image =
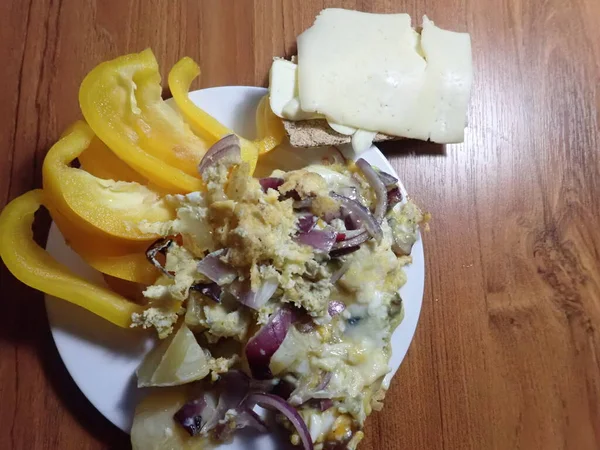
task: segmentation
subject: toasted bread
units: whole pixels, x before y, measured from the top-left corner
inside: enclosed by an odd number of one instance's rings
[[[324,119],[311,119],[309,120],[295,121],[283,120],[285,130],[292,146],[297,147],[305,148],[327,146],[335,146],[350,143],[352,137],[347,135],[340,134],[331,128]],[[402,137],[391,136],[379,133],[375,137],[374,142],[403,139]]]

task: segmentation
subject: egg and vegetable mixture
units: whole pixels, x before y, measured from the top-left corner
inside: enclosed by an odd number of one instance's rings
[[[149,448],[146,444],[178,439],[180,444],[196,439],[227,441],[236,429],[249,426],[263,432],[268,426],[253,409],[256,404],[276,411],[277,420],[291,431],[291,442],[309,448],[355,448],[363,435],[361,430],[368,414],[381,408],[386,389],[381,383],[389,370],[390,336],[402,319],[403,309],[398,290],[407,281],[402,267],[411,262],[410,251],[417,237],[417,227],[427,219],[413,202],[402,199],[397,180],[360,159],[356,164],[343,159],[288,172],[276,171],[266,178],[252,178],[248,164],[241,162],[235,136],[229,136],[199,168],[207,187],[206,191],[167,197],[178,213],[175,220],[163,223],[141,223],[141,230],[174,237],[158,240],[148,251],[149,258],[162,272],[162,276],[143,293],[149,303],[143,312],[133,314],[133,327],[155,328],[161,340],[138,370],[139,386],[196,386],[169,406],[173,415],[162,414],[166,421],[149,427],[147,421],[158,416],[149,413],[148,400],[140,405],[132,433],[134,448]]]

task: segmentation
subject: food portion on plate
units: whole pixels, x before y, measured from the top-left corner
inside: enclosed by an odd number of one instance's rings
[[[305,449],[355,449],[363,436],[364,421],[371,412],[382,408],[391,353],[391,335],[403,319],[403,303],[398,290],[406,281],[404,267],[411,262],[411,249],[428,217],[402,192],[397,178],[362,159],[347,158],[335,147],[330,147],[319,161],[292,170],[276,167],[258,178],[254,170],[288,135],[293,146],[305,131],[301,146],[317,146],[340,138],[361,152],[375,140],[405,137],[452,143],[462,139],[471,79],[470,43],[468,35],[443,31],[425,18],[420,34],[411,28],[408,15],[376,15],[343,10],[323,10],[312,27],[299,37],[296,62],[275,59],[271,71],[269,95],[261,99],[256,114],[256,139],[242,138],[196,105],[188,97],[189,86],[201,71],[191,58],[182,58],[167,76],[174,104],[164,102],[158,64],[150,49],[102,63],[85,76],[78,96],[84,120],[74,123],[48,152],[43,165],[43,189],[33,190],[10,202],[0,215],[0,255],[9,270],[25,284],[82,307],[122,328],[155,334],[158,341],[137,369],[137,386],[151,389],[136,410],[131,436],[134,450],[206,448],[231,440],[237,430],[248,428],[266,434],[278,427],[288,431],[290,442]],[[72,273],[33,241],[31,226],[39,207],[46,206],[68,245],[89,265],[105,276],[106,285],[95,284]]]
[[[412,28],[410,15],[404,14],[376,14],[340,9],[325,9],[318,16],[313,26],[302,33],[297,40],[297,55],[290,61],[276,57],[271,67],[269,85],[271,110],[283,121],[292,146],[309,147],[350,143],[358,154],[364,151],[374,142],[403,138],[412,138],[440,143],[463,142],[472,78],[472,62],[470,36],[466,33],[458,33],[441,29],[425,16],[419,31]]]
[[[133,314],[133,327],[154,328],[164,341],[148,355],[138,371],[139,387],[175,386],[204,379],[203,389],[188,398],[175,413],[175,421],[191,435],[188,440],[200,436],[219,442],[227,439],[238,428],[251,427],[263,432],[268,427],[253,409],[257,405],[276,410],[292,433],[291,441],[306,448],[334,446],[355,447],[362,437],[363,422],[373,409],[380,410],[386,389],[382,382],[389,369],[391,334],[402,319],[402,301],[397,290],[406,282],[403,266],[411,262],[410,253],[417,236],[417,226],[426,219],[411,200],[403,202],[397,179],[360,159],[355,163],[334,152],[325,162],[289,172],[277,170],[265,178],[252,178],[249,163],[242,162],[238,139],[232,134],[211,147],[199,166],[207,191],[167,197],[177,213],[175,220],[141,224],[144,232],[168,235],[151,245],[147,256],[163,274],[143,292],[148,302],[145,311]],[[144,414],[134,417],[133,448],[145,449],[173,424],[170,416],[161,424],[142,406]],[[145,402],[158,404],[152,395]]]

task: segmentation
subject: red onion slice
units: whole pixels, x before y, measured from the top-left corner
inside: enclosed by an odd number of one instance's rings
[[[343,207],[342,208],[342,215],[344,218],[344,225],[348,231],[356,231],[355,235],[359,234],[358,230],[363,231],[362,223],[359,217],[358,217],[350,211]]]
[[[183,427],[191,436],[195,436],[204,431],[207,424],[214,419],[216,412],[215,407],[206,400],[209,398],[204,395],[203,396],[190,401],[185,404],[174,414],[173,419]]]
[[[321,400],[317,400],[317,405],[320,411],[323,412],[333,407],[334,404],[332,399],[319,399]]]
[[[243,282],[237,281],[230,286],[230,293],[235,296],[240,303],[253,309],[257,310],[266,304],[272,297],[278,288],[278,284],[277,280],[264,280],[256,292],[252,291],[250,281],[248,279]]]
[[[349,268],[350,264],[349,261],[345,261],[340,268],[333,273],[330,280],[332,284],[335,284],[346,272]],[[330,306],[331,304],[333,302],[330,302]],[[330,315],[332,315],[331,313],[330,311]]]
[[[398,187],[398,179],[390,174],[387,173],[379,170],[376,170],[376,172],[379,177],[385,186],[387,190],[390,190],[394,188]]]
[[[314,448],[311,436],[307,426],[297,410],[280,397],[270,394],[255,393],[250,395],[247,400],[249,404],[256,404],[267,409],[275,410],[285,416],[290,422],[298,434],[302,442],[304,450],[313,450]]]
[[[298,200],[294,201],[293,206],[293,208],[298,210],[301,209],[306,209],[311,207],[313,202],[312,198],[309,197],[302,200]]]
[[[331,317],[333,317],[341,313],[345,310],[346,306],[342,301],[337,300],[333,300],[329,302],[328,307],[328,312]]]
[[[332,372],[325,372],[323,375],[319,384],[315,389],[317,391],[321,391],[325,389],[329,384],[331,380],[332,376]]]
[[[311,381],[308,380],[300,384],[291,394],[288,400],[288,403],[293,406],[299,406],[314,398],[329,398],[331,394],[323,390],[330,384],[332,376],[332,372],[323,372],[320,380],[317,386],[311,388]]]
[[[212,430],[217,427],[219,423],[225,416],[228,410],[238,408],[247,396],[250,384],[250,380],[248,376],[242,372],[235,370],[231,370],[222,375],[218,381],[216,386],[220,393],[217,405],[212,416],[207,420],[203,426],[202,431],[207,432]]]
[[[340,248],[334,249],[329,254],[331,258],[339,257],[352,253],[358,250],[359,250],[360,246],[359,245],[355,245],[353,246],[349,246],[344,248]]]
[[[235,409],[235,414],[231,420],[224,421],[220,421],[215,428],[215,439],[220,442],[228,441],[233,433],[237,430],[250,427],[261,433],[264,433],[268,431],[268,427],[264,421],[251,409],[241,406]]]
[[[369,184],[374,191],[376,196],[376,205],[374,215],[379,224],[387,211],[387,190],[385,185],[373,167],[365,160],[362,158],[355,162],[367,180]]]
[[[209,148],[209,149],[202,159],[198,167],[198,172],[203,179],[207,169],[219,163],[234,164],[239,164],[241,160],[241,151],[239,138],[233,133],[222,138]]]
[[[166,255],[167,251],[172,244],[174,239],[165,238],[161,238],[154,242],[146,251],[146,256],[147,260],[163,273],[172,279],[174,276],[171,272],[167,271],[163,264],[156,258],[158,254]]]
[[[262,188],[265,193],[269,190],[267,189],[272,189],[277,190],[284,182],[285,181],[281,178],[271,177],[265,177],[267,178],[263,178],[259,179],[259,182]]]
[[[316,216],[309,214],[299,215],[297,222],[298,229],[303,233],[307,233],[313,229],[315,225],[317,220]]]
[[[336,242],[337,232],[332,229],[317,230],[313,229],[311,231],[297,235],[294,239],[297,243],[310,246],[317,251],[322,252],[329,252]]]
[[[286,400],[287,400],[295,389],[296,385],[288,380],[280,379],[278,383],[272,391],[273,394]]]
[[[402,201],[403,197],[399,187],[395,187],[387,192],[387,196],[388,202],[387,211],[389,211],[393,209],[396,205]]]
[[[220,257],[225,254],[226,250],[222,249],[211,253],[198,262],[197,267],[198,272],[202,274],[214,282],[221,286],[222,285],[231,283],[238,275],[236,270],[232,267],[221,261]]]
[[[270,364],[271,358],[282,344],[293,321],[294,314],[291,309],[284,307],[274,313],[270,318],[267,324],[262,327],[248,342],[246,346],[245,352],[253,378],[260,380],[271,379],[273,376],[270,369]]]
[[[266,424],[258,414],[249,408],[239,408],[237,411],[236,424],[236,428],[239,429],[247,427],[250,427],[262,433],[268,432],[268,428]]]
[[[354,216],[354,220],[358,220],[361,225],[366,229],[369,234],[379,242],[380,242],[383,235],[381,227],[376,219],[364,205],[356,201],[332,192],[330,192],[331,197],[340,202],[340,203],[348,212]],[[387,203],[387,192],[385,192],[386,198],[386,205]]]
[[[213,282],[214,283],[196,283],[191,286],[190,289],[196,291],[218,303],[220,303],[220,299],[222,294],[222,288],[218,284]]]

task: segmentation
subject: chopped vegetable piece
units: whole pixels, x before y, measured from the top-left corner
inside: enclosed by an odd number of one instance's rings
[[[239,164],[241,160],[240,142],[238,137],[232,134],[230,134],[222,138],[213,145],[202,159],[198,167],[199,174],[204,178],[204,175],[207,169],[216,165],[225,163],[226,165]]]
[[[377,220],[380,224],[387,210],[387,190],[385,185],[379,175],[371,165],[367,161],[362,158],[360,158],[356,163],[363,174],[374,191],[377,199],[374,215]]]
[[[249,340],[245,350],[252,374],[255,379],[263,380],[272,378],[271,370],[269,366],[272,355],[275,353],[285,338],[293,320],[293,311],[287,307],[282,307],[270,317],[268,323],[261,328],[256,335]]]
[[[183,384],[202,379],[207,376],[210,370],[209,363],[209,356],[199,344],[193,334],[186,325],[182,324],[178,331],[161,342],[147,354],[137,371],[138,381],[138,387],[172,386]]]
[[[174,209],[166,203],[161,194],[137,183],[121,182],[97,178],[83,170],[71,167],[70,163],[89,147],[91,141],[94,137],[94,133],[83,121],[75,123],[71,132],[56,143],[49,151],[44,161],[42,172],[43,176],[44,192],[53,207],[70,221],[86,231],[100,236],[106,234],[122,239],[142,241],[150,241],[156,239],[159,235],[141,232],[137,225],[142,222],[164,222],[175,218]]]
[[[174,240],[166,238],[161,238],[153,243],[146,251],[146,256],[147,260],[155,266],[159,270],[166,275],[170,277],[174,276],[171,272],[167,271],[163,263],[156,259],[158,254],[166,255],[168,249],[172,244]]]
[[[197,265],[197,271],[219,285],[221,286],[233,282],[238,275],[236,270],[222,261],[221,258],[225,253],[225,248],[211,253],[203,258]]]
[[[268,394],[254,393],[249,396],[247,400],[249,404],[258,404],[258,405],[268,409],[275,410],[285,416],[290,422],[298,434],[303,444],[304,450],[311,450],[314,448],[310,434],[305,422],[295,409],[284,400],[282,398],[272,394]]]
[[[155,56],[149,48],[140,53],[127,55],[100,64],[86,76],[80,87],[79,100],[84,117],[97,136],[122,160],[148,180],[173,192],[193,192],[203,188],[203,184],[196,174],[196,168],[209,144],[195,135],[175,110],[162,101],[159,68]]]
[[[84,308],[123,328],[130,327],[132,313],[142,312],[142,307],[107,289],[93,284],[75,275],[66,267],[55,260],[34,242],[31,227],[36,212],[42,204],[43,194],[41,190],[33,190],[15,199],[6,206],[0,215],[0,256],[6,266],[13,275],[25,284],[48,294],[61,298]]]

